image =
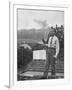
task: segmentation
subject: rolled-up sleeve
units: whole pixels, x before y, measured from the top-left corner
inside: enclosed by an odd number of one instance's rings
[[[58,56],[59,52],[59,41],[57,37],[56,39],[56,58]]]

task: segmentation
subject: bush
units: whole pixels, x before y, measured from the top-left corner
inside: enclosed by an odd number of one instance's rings
[[[20,68],[27,65],[28,63],[32,61],[32,51],[28,49],[23,49],[25,48],[21,47],[17,49],[17,61],[18,59],[17,64],[19,69]]]

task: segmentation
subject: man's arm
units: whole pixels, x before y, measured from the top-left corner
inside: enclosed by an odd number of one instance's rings
[[[49,47],[50,47],[51,36],[48,40],[47,44],[44,44]]]
[[[56,54],[54,56],[56,59],[59,53],[59,41],[57,37],[56,42]]]

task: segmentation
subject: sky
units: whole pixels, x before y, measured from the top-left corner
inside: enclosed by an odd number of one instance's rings
[[[18,9],[17,12],[17,16],[18,16],[17,20],[18,24],[18,30],[25,29],[33,29],[31,28],[39,29],[43,27],[34,21],[37,20],[42,21],[46,20],[47,21],[47,25],[50,26],[54,26],[54,28],[57,23],[58,26],[63,25],[64,25],[64,12],[63,11],[59,11],[45,10],[32,10],[28,9],[30,10],[26,9]]]

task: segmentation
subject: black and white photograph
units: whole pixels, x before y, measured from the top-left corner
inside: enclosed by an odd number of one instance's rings
[[[34,80],[41,80],[48,79],[46,80],[55,79],[64,79],[64,11],[58,10],[53,10],[31,9],[17,8],[17,40],[17,81]]]

